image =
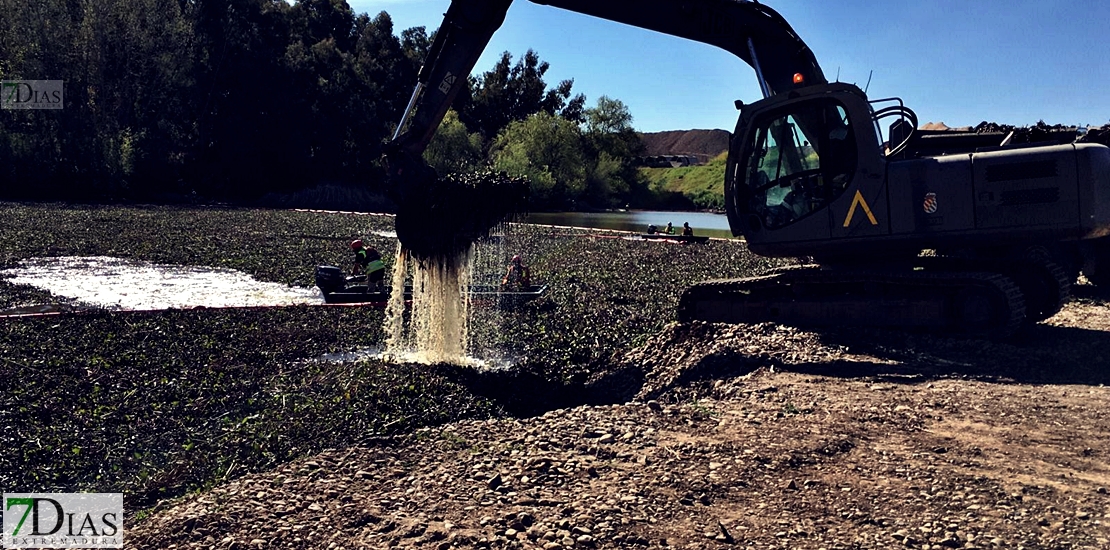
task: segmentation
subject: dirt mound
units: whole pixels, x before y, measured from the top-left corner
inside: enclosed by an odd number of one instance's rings
[[[937,131],[943,131],[952,130],[952,128],[948,126],[943,122],[930,122],[922,125],[918,128],[922,130]]]
[[[724,130],[696,130],[682,130],[648,133],[641,134],[645,149],[644,154],[648,156],[665,155],[694,155],[707,158],[712,158],[728,150],[730,133]]]

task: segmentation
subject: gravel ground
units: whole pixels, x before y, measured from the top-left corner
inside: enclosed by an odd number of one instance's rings
[[[1080,299],[1015,343],[982,343],[878,332],[818,334],[780,326],[669,325],[643,346],[621,355],[606,374],[595,376],[592,389],[627,396],[626,404],[564,408],[530,418],[456,422],[354,448],[333,449],[160,506],[127,532],[129,547],[140,548],[772,548],[1105,548],[1110,546],[1110,415],[1105,410],[1110,321],[1109,301],[1080,285]]]

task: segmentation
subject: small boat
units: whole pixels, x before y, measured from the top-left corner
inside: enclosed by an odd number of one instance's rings
[[[340,268],[332,266],[317,266],[315,273],[316,286],[321,289],[326,303],[363,304],[372,307],[386,307],[391,295],[391,287],[381,287],[369,289],[365,281],[365,276],[346,277]],[[518,290],[507,290],[495,285],[472,285],[468,287],[468,296],[472,303],[507,308],[512,308],[541,296],[546,292],[548,284],[527,286]],[[405,285],[404,298],[406,304],[411,304],[413,291],[411,286]]]
[[[647,233],[639,235],[642,240],[655,240],[671,242],[688,243],[705,243],[709,241],[710,237],[706,236],[680,235],[661,233]]]

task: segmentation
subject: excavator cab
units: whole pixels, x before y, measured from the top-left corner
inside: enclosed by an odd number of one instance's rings
[[[734,234],[743,235],[758,254],[761,245],[774,243],[772,254],[778,256],[783,244],[796,243],[781,255],[798,255],[797,249],[818,239],[824,248],[828,240],[837,236],[838,207],[846,198],[854,200],[854,191],[863,188],[867,197],[883,193],[881,176],[877,179],[869,176],[883,173],[883,159],[873,121],[873,113],[862,91],[848,84],[822,84],[770,97],[743,107],[730,151],[726,181],[727,209]],[[869,205],[867,214],[860,215],[868,225],[876,210]]]
[[[764,120],[752,134],[751,155],[742,167],[750,193],[749,207],[767,229],[777,229],[801,220],[826,207],[830,200],[842,194],[854,174],[855,148],[849,141],[851,134],[844,109],[833,102],[816,102],[778,113]]]

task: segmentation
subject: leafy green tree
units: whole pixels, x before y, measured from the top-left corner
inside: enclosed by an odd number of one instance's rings
[[[300,131],[305,117],[281,91],[291,90],[296,83],[282,62],[290,40],[289,5],[280,0],[196,0],[196,29],[200,59],[198,77],[201,105],[197,118],[198,146],[193,155],[188,176],[202,194],[229,197],[254,197],[269,189],[289,189],[310,176],[303,161],[308,155],[308,137]]]
[[[73,111],[12,111],[0,115],[0,191],[10,197],[32,197],[39,191],[60,195],[69,189],[62,185],[76,180],[86,163],[84,154],[75,154],[64,137],[91,130],[88,121],[73,116]],[[0,79],[61,79],[70,84],[66,92],[72,95],[74,91],[70,78],[79,61],[73,48],[80,19],[80,6],[73,6],[65,0],[43,0],[39,2],[4,2],[0,25]]]
[[[290,22],[291,32],[294,37],[307,44],[315,44],[329,40],[334,42],[337,50],[347,52],[351,50],[357,37],[355,30],[355,15],[345,0],[298,0],[288,11],[287,16]]]
[[[369,144],[379,142],[385,129],[375,121],[378,104],[365,75],[373,70],[360,63],[359,48],[378,47],[374,44],[379,38],[379,21],[393,45],[393,57],[399,56],[399,48],[392,34],[392,24],[387,15],[371,21],[366,15],[355,18],[344,1],[315,0],[294,5],[289,15],[292,32],[285,50],[285,61],[289,82],[287,90],[289,118],[298,123],[288,130],[295,133],[305,149],[301,159],[306,181],[294,183],[297,188],[323,181],[343,181],[363,172],[361,159]]]
[[[516,64],[512,64],[512,55],[505,51],[493,68],[480,76],[469,80],[471,90],[461,93],[455,104],[461,119],[472,132],[479,132],[488,139],[495,137],[512,122],[524,120],[533,114],[541,112],[551,115],[560,115],[570,120],[578,122],[585,99],[581,95],[571,98],[573,80],[564,80],[548,91],[544,76],[550,67],[549,63],[541,61],[537,53],[529,49]]]
[[[8,5],[0,22],[0,60],[4,78],[63,80],[65,91],[64,110],[20,112],[5,118],[0,153],[6,196],[96,197],[160,193],[177,183],[184,152],[192,145],[193,81],[194,55],[190,5],[171,0],[44,1]]]
[[[449,110],[424,154],[425,161],[440,174],[469,172],[480,168],[484,161],[482,140],[480,135],[476,133],[469,133],[466,127],[459,119],[457,112]]]
[[[372,145],[372,150],[364,151],[365,158],[377,159],[380,155],[380,145],[383,139],[390,137],[401,117],[414,89],[419,69],[424,60],[430,43],[422,28],[405,30],[399,40],[393,33],[394,29],[392,20],[386,11],[381,13],[361,27],[359,40],[356,49],[356,72],[366,88],[356,100],[367,104],[366,119],[360,121],[371,127],[379,137]]]
[[[601,95],[595,107],[584,110],[584,144],[587,157],[593,161],[587,174],[585,200],[591,204],[600,208],[628,203],[633,187],[646,185],[640,181],[639,173],[630,161],[643,150],[642,140],[632,127],[633,117],[624,102]]]
[[[586,131],[592,135],[598,135],[621,136],[627,133],[633,132],[632,125],[633,117],[625,104],[619,100],[603,95],[597,100],[597,106],[586,110],[584,114]]]
[[[491,152],[494,168],[516,176],[527,176],[531,182],[531,200],[535,206],[542,208],[572,208],[585,189],[586,181],[585,157],[583,153],[581,131],[576,123],[545,112],[538,112],[523,120],[510,123],[494,141]]]
[[[401,42],[405,55],[415,67],[419,68],[427,57],[434,35],[430,36],[426,33],[426,28],[421,26],[404,30],[401,34]]]
[[[190,118],[193,111],[193,76],[194,54],[193,31],[187,15],[177,0],[104,0],[87,3],[76,46],[87,58],[84,79],[73,82],[82,88],[75,115],[87,117],[94,130],[89,136],[99,145],[100,189],[112,195],[155,195],[170,191],[179,178],[182,153],[192,146],[193,137]]]

